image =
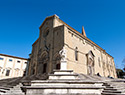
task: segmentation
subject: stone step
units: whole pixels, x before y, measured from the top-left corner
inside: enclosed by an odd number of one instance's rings
[[[20,87],[14,87],[11,89],[20,89]]]
[[[117,89],[111,88],[104,88],[104,90],[116,90],[117,92]]]
[[[31,82],[31,84],[49,84],[47,85],[56,84],[69,84],[67,85],[74,84],[85,84],[89,85],[87,84],[99,85],[103,85],[103,83],[99,81],[91,81],[79,80],[75,79],[77,80],[36,80]]]
[[[0,89],[9,90],[10,90],[10,88],[2,87],[0,87]]]
[[[59,86],[60,87],[61,86],[66,87],[70,86],[71,87],[104,87],[100,84],[101,85],[97,84],[99,85],[93,84],[32,84],[33,88],[35,86],[46,86],[44,87],[49,86],[55,87],[53,86]]]
[[[49,74],[49,79],[77,79],[78,78],[78,74]]]
[[[9,92],[22,92],[22,90],[18,89],[20,90],[11,89],[13,90],[9,90]]]
[[[122,93],[120,91],[110,90],[105,90],[102,92],[111,93]]]
[[[125,87],[115,87],[113,88],[120,89],[125,89]]]
[[[10,91],[10,89],[8,88],[1,87],[0,90],[0,92],[7,93],[5,92]]]
[[[25,87],[23,88],[27,90],[26,95],[47,95],[51,93],[51,95],[55,93],[55,95],[62,95],[60,94],[69,95],[73,95],[71,94],[78,95],[80,94],[83,95],[81,94],[85,95],[89,95],[87,94],[94,95],[99,95],[100,94],[102,89],[105,89],[102,87],[54,87],[50,86],[46,87],[42,86],[44,87],[40,87],[36,86],[38,87]]]
[[[1,87],[9,88],[13,88],[13,86],[11,85],[2,85]],[[15,85],[14,84],[14,86],[15,86]]]
[[[29,88],[34,89],[104,89],[104,87],[94,87],[90,86],[86,87],[80,86],[82,87],[78,86],[63,86],[65,87],[61,86],[53,86],[50,85],[46,86],[25,86],[21,88],[26,88],[31,89]]]
[[[83,84],[81,83],[87,84],[91,84],[100,83],[104,84],[103,83],[102,81],[96,81],[88,80],[74,79],[60,79],[58,80],[55,79],[51,80],[34,80],[30,82],[33,83],[76,83]]]
[[[81,88],[79,87],[83,88],[81,87],[88,88],[92,88],[90,87],[95,88],[93,87],[98,88],[103,86],[89,85],[56,85],[52,84],[54,85],[33,85],[30,87],[43,87],[47,88],[51,86],[52,87],[59,87],[72,88],[76,88],[78,87]],[[103,88],[104,88],[105,87],[103,87]]]
[[[7,90],[1,89],[0,88],[0,92],[5,93],[7,92]]]
[[[108,84],[120,85],[119,84],[121,85],[125,85],[125,83],[121,82],[116,82],[118,83],[113,82]]]
[[[109,85],[104,85],[104,84],[101,86],[111,86]]]
[[[54,70],[54,72],[53,70],[54,74],[73,74],[73,70]]]
[[[24,95],[24,93],[20,93],[16,92],[12,93],[14,92],[9,92],[7,93],[3,93],[6,95],[7,94],[8,95],[12,94],[13,95]],[[2,95],[3,95],[3,94],[2,93]]]
[[[108,88],[112,88],[114,87],[108,86],[105,87]]]
[[[125,87],[125,85],[112,85],[110,86],[121,87]]]
[[[125,95],[125,94],[117,93],[107,93],[103,92],[103,93],[100,94],[103,95]]]
[[[58,81],[56,80],[56,81],[33,81],[31,83],[32,86],[36,85],[36,86],[44,85],[45,86],[45,85],[62,85],[62,86],[67,86],[68,85],[71,86],[71,85],[76,85],[76,86],[83,85],[83,86],[87,86],[88,85],[88,86],[102,86],[103,83],[99,82],[96,83],[95,82],[90,82],[90,81],[82,81],[80,82],[80,81]],[[57,81],[57,82],[56,81]]]

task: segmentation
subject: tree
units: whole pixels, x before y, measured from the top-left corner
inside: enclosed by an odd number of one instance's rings
[[[124,68],[123,69],[125,73],[125,57],[122,62],[123,64],[124,62]]]
[[[119,78],[123,78],[125,76],[125,72],[124,71],[120,69],[116,69],[117,77]]]

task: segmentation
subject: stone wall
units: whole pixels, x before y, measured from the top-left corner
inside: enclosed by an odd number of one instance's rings
[[[94,72],[95,74],[99,73],[102,76],[106,76],[104,77],[111,76],[116,78],[116,74],[114,61],[113,57],[112,57],[108,54],[99,48],[94,45],[90,42],[82,37],[80,37],[76,32],[72,30],[67,27],[65,27],[65,36],[64,34],[65,39],[64,41],[65,47],[67,50],[67,59],[68,69],[72,69],[76,72],[78,73],[82,73],[87,74],[87,58],[86,54],[90,52],[88,51],[92,51],[94,55]],[[78,49],[78,60],[75,60],[75,50],[76,46]],[[71,55],[73,56],[70,56]]]

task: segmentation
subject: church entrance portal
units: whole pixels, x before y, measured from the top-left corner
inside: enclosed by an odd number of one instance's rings
[[[41,55],[43,56],[40,56],[38,60],[38,64],[37,69],[38,67],[37,72],[38,74],[42,74],[47,72],[47,64],[49,60],[49,57],[47,52],[46,51]]]

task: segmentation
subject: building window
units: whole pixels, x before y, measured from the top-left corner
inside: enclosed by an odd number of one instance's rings
[[[9,59],[10,62],[12,62],[12,59]]]
[[[78,61],[78,48],[76,46],[75,51],[75,60]]]
[[[17,63],[20,63],[20,61],[17,61]]]
[[[9,76],[10,72],[10,70],[6,70],[6,76]]]
[[[4,58],[0,57],[0,60],[4,60]]]

